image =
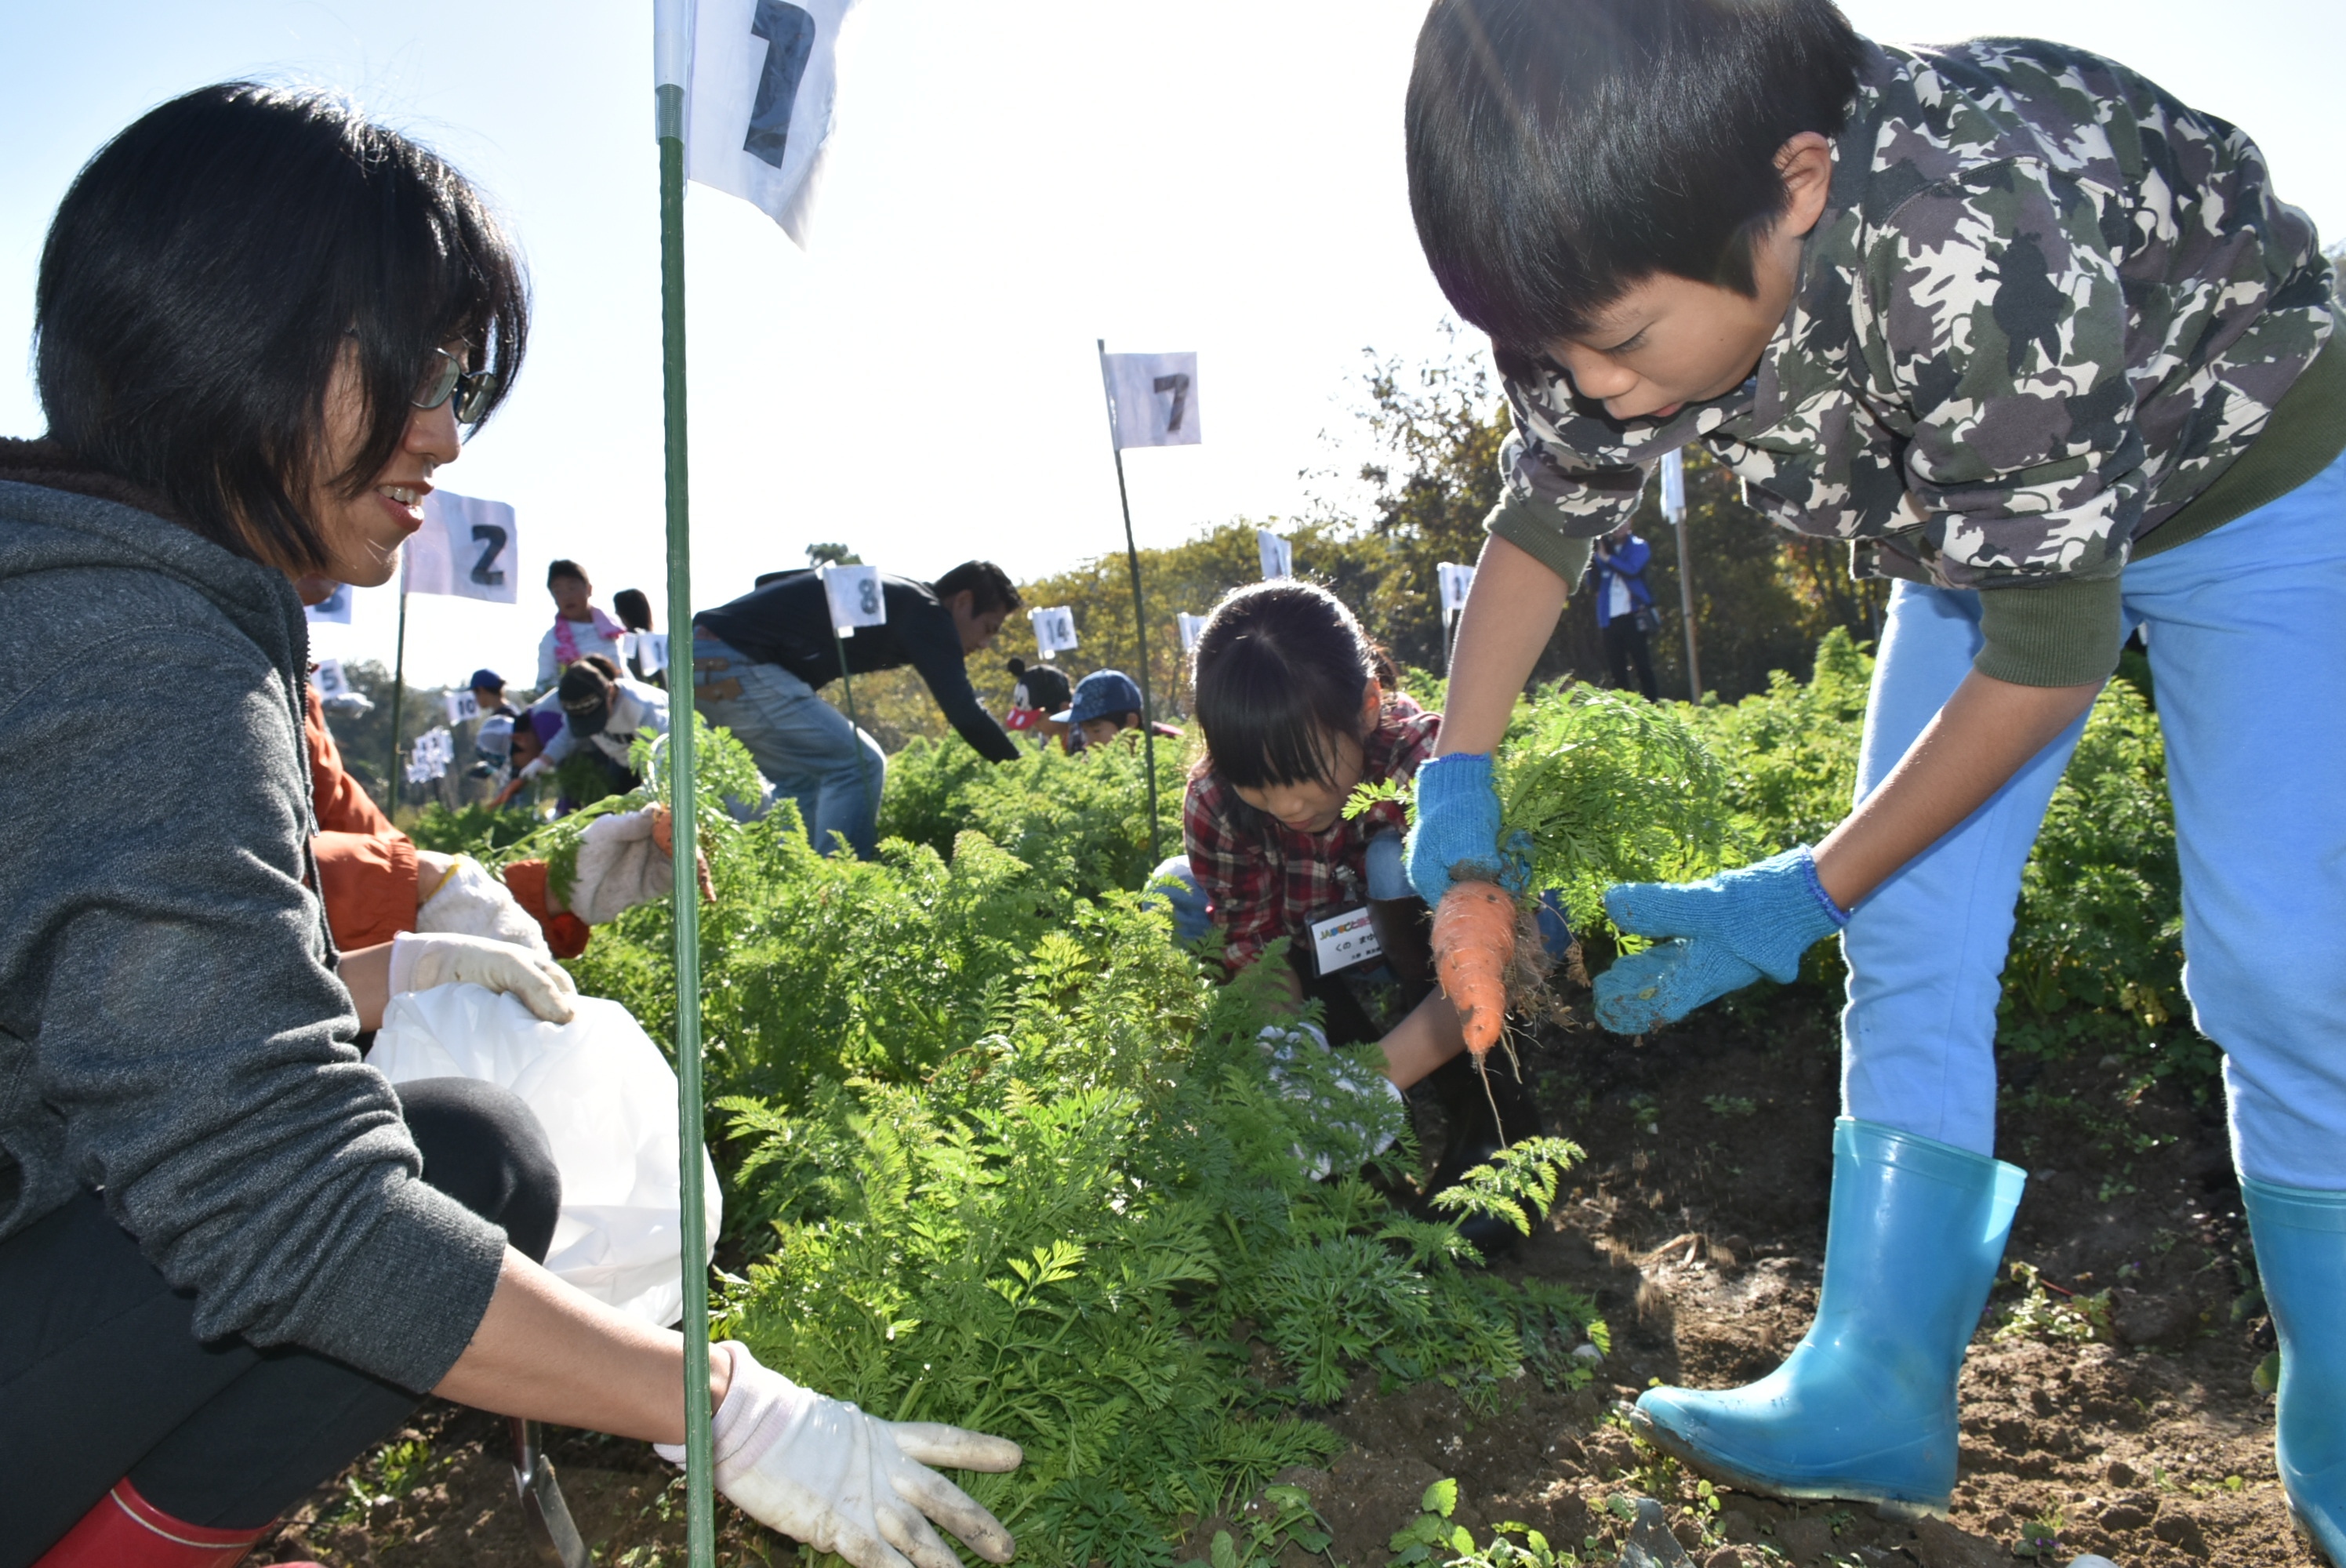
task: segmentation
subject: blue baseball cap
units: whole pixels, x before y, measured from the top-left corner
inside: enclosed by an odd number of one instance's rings
[[[466,686],[468,690],[502,690],[505,684],[502,677],[493,670],[483,668],[474,671]]]
[[[1052,716],[1052,721],[1078,725],[1100,718],[1119,716],[1127,712],[1144,713],[1144,702],[1136,683],[1119,670],[1102,669],[1084,677],[1076,686],[1071,708]]]

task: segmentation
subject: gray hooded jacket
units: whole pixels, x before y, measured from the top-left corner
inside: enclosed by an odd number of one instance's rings
[[[439,1382],[483,1318],[503,1259],[503,1233],[420,1180],[421,1161],[390,1084],[358,1057],[354,1005],[340,980],[307,847],[314,828],[301,709],[308,639],[301,606],[287,580],[158,516],[116,482],[62,471],[54,448],[0,441],[0,666],[14,673],[0,709],[0,1241],[93,1187],[168,1281],[194,1294],[198,1334],[307,1347],[420,1392]]]

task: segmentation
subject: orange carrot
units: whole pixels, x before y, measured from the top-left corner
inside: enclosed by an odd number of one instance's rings
[[[1499,887],[1488,881],[1458,881],[1443,897],[1433,919],[1432,945],[1442,990],[1458,1009],[1466,1044],[1475,1058],[1483,1058],[1499,1040],[1506,1008],[1506,975],[1515,957],[1517,940],[1517,911],[1514,901]]]

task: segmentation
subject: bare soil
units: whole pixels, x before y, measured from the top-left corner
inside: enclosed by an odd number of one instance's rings
[[[1549,1223],[1499,1268],[1507,1275],[1564,1281],[1596,1296],[1612,1329],[1613,1349],[1588,1389],[1552,1393],[1526,1376],[1482,1410],[1438,1383],[1381,1395],[1368,1378],[1323,1417],[1351,1445],[1324,1470],[1293,1471],[1334,1536],[1327,1557],[1346,1568],[1382,1568],[1429,1483],[1447,1476],[1460,1482],[1456,1519],[1484,1543],[1502,1521],[1536,1527],[1556,1545],[1611,1561],[1626,1526],[1607,1502],[1643,1492],[1668,1504],[1674,1532],[1704,1568],[1776,1563],[1951,1568],[2067,1562],[2090,1551],[2122,1564],[2300,1568],[2320,1560],[2290,1532],[2272,1458],[2272,1403],[2251,1381],[2274,1342],[2247,1279],[2245,1235],[2219,1109],[2162,1084],[2129,1096],[2116,1062],[2006,1063],[2000,1154],[2033,1173],[2006,1258],[2038,1269],[2044,1289],[1998,1286],[1962,1379],[1963,1466],[1951,1519],[1916,1526],[1838,1504],[1790,1505],[1726,1491],[1706,1504],[1690,1476],[1629,1439],[1618,1410],[1652,1381],[1725,1388],[1764,1375],[1800,1340],[1815,1306],[1824,1239],[1838,1068],[1831,1015],[1812,990],[1729,1005],[1635,1044],[1583,1026],[1545,1030],[1527,1047],[1550,1127],[1586,1148]],[[436,1403],[397,1441],[312,1497],[256,1561],[431,1567],[538,1563],[515,1504],[500,1422]],[[581,1433],[548,1433],[549,1453],[597,1562],[643,1568],[682,1562],[681,1488],[645,1447]],[[796,1549],[720,1506],[720,1563],[781,1562]],[[1179,1557],[1201,1557],[1219,1521],[1203,1521]],[[2108,1291],[2097,1321],[2068,1304]],[[1307,1568],[1302,1549],[1290,1545],[1280,1568]]]

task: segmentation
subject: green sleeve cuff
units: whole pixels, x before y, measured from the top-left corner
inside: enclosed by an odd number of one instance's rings
[[[1567,593],[1576,588],[1586,571],[1593,551],[1594,538],[1569,537],[1564,531],[1560,519],[1539,504],[1509,489],[1484,519],[1485,533],[1516,545],[1558,576],[1565,583]]]
[[[2091,580],[2063,578],[2041,585],[1991,587],[1980,590],[1984,646],[1973,663],[1978,673],[2009,683],[2041,687],[2088,685],[2106,678],[2116,670],[2125,636],[2118,576]]]

